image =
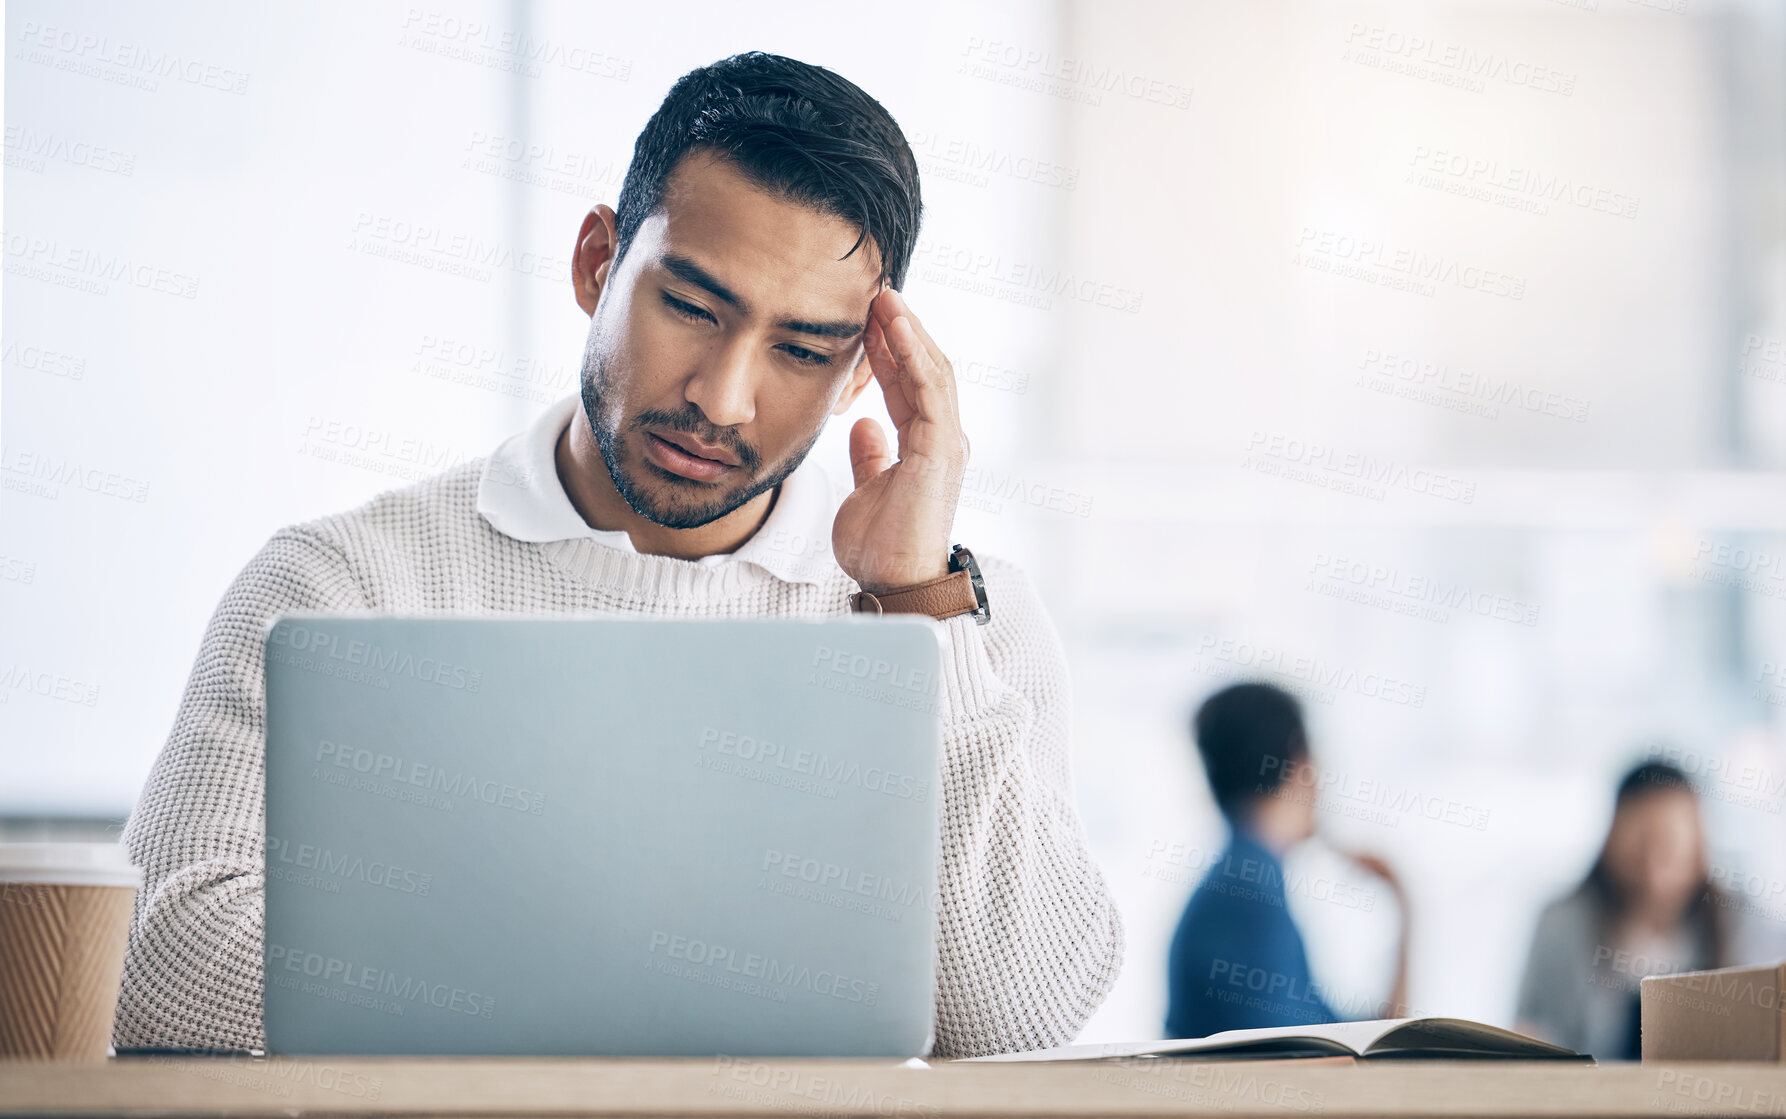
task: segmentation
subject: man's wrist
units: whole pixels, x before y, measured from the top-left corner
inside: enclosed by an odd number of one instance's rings
[[[966,547],[956,545],[949,553],[944,572],[926,581],[907,585],[895,590],[877,592],[865,589],[849,595],[850,608],[853,612],[926,614],[939,620],[969,613],[979,625],[991,619],[981,574],[972,554]]]
[[[940,580],[952,573],[945,559],[934,571],[925,576],[897,584],[863,582],[858,584],[861,590],[878,596],[902,593]]]
[[[967,571],[947,571],[932,579],[885,592],[859,591],[849,596],[851,611],[859,613],[886,614],[922,614],[941,620],[977,610],[978,600]]]

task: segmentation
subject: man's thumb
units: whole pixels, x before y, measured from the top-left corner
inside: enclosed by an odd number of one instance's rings
[[[888,469],[893,463],[888,444],[877,421],[871,417],[861,417],[851,428],[849,440],[849,450],[854,479],[854,486],[859,488],[867,481]]]

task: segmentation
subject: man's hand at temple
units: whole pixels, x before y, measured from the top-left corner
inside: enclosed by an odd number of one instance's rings
[[[872,302],[864,339],[865,355],[880,386],[896,435],[896,447],[890,447],[878,421],[861,417],[850,430],[849,447],[855,489],[841,503],[834,523],[832,544],[839,565],[865,590],[877,594],[934,580],[947,574],[951,530],[970,448],[960,420],[953,367],[897,291],[884,287]]]

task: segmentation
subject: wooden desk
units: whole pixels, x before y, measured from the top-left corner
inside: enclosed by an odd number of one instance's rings
[[[1483,1062],[1334,1065],[1269,1062],[1192,1063],[1180,1061],[1027,1065],[948,1064],[919,1069],[862,1060],[345,1059],[118,1059],[101,1066],[0,1062],[0,1115],[505,1115],[653,1115],[992,1116],[1222,1114],[1237,1116],[1589,1116],[1786,1115],[1786,1068],[1749,1064],[1584,1067],[1568,1064]]]

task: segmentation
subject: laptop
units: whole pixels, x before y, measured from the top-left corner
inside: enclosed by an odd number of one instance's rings
[[[264,1023],[268,1053],[366,1055],[921,1056],[932,1044],[940,777],[941,623],[921,616],[738,620],[665,620],[595,616],[417,617],[285,614],[266,631]]]

